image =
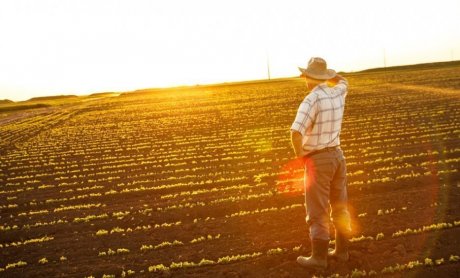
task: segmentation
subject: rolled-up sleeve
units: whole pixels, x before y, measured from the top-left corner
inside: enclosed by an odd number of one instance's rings
[[[345,80],[340,80],[333,88],[335,94],[340,94],[345,97],[347,95],[348,91],[348,82],[345,78]]]
[[[317,113],[317,94],[309,94],[300,105],[297,112],[295,119],[291,126],[291,131],[297,131],[303,135],[301,136],[305,136],[308,129],[312,127],[315,118]]]

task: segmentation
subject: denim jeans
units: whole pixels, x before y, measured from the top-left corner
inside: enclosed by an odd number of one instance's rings
[[[304,184],[306,212],[306,220],[310,230],[310,236],[311,240],[318,239],[329,240],[329,225],[331,218],[336,230],[343,233],[351,233],[350,215],[347,206],[348,200],[347,189],[346,166],[345,158],[341,149],[333,149],[328,151],[322,152],[305,158],[305,167]]]

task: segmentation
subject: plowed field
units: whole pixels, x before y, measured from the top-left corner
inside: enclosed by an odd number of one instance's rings
[[[293,161],[289,130],[299,104],[307,93],[302,79],[295,79],[162,90],[146,90],[3,114],[0,118],[0,277],[288,277],[333,276],[460,277],[460,66],[430,69],[410,69],[346,75],[350,83],[341,137],[348,168],[348,183],[353,225],[350,262],[345,264],[331,261],[327,270],[321,273],[310,272],[295,263],[296,257],[310,252],[302,186],[303,171]]]

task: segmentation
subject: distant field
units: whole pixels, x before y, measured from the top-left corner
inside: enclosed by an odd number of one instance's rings
[[[302,192],[302,169],[293,168],[289,129],[299,104],[306,95],[305,86],[300,78],[273,81],[157,90],[145,90],[116,96],[110,93],[77,99],[62,99],[46,107],[16,111],[9,110],[0,117],[0,277],[127,277],[308,277],[314,274],[296,265],[295,258],[310,252]],[[348,74],[350,86],[341,137],[342,147],[347,159],[349,192],[354,234],[351,246],[351,261],[347,264],[332,262],[323,275],[389,274],[398,277],[460,277],[460,64],[443,65],[439,67],[389,70]]]

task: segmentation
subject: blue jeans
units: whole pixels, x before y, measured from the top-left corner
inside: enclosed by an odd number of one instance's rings
[[[331,217],[336,230],[340,232],[349,234],[351,231],[350,216],[347,205],[348,201],[347,189],[346,166],[345,158],[341,149],[335,149],[311,155],[310,157],[305,158],[305,167],[304,184],[306,213],[307,215],[306,220],[310,230],[310,236],[311,240],[318,239],[329,240],[329,226]]]

